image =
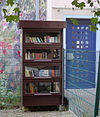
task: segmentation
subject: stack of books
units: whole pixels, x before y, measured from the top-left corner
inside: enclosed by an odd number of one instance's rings
[[[60,34],[56,35],[58,36],[52,36],[48,35],[41,37],[30,36],[26,36],[25,41],[27,43],[60,43]]]
[[[33,51],[29,50],[25,53],[25,60],[30,60],[34,59],[32,60],[37,59],[39,60],[44,59],[48,59],[48,53],[46,52],[37,53]]]
[[[25,53],[25,60],[31,60],[38,59],[36,60],[48,59],[59,59],[60,55],[60,50],[59,49],[49,50],[38,50],[40,49],[37,50],[33,49],[35,50],[30,50],[28,49]],[[51,57],[52,57],[53,58],[51,58]]]
[[[59,76],[60,72],[59,74],[59,70],[58,68],[57,70],[55,65],[55,69],[51,69],[47,70],[49,69],[43,69],[35,68],[31,67],[33,68],[29,67],[25,67],[25,77],[47,77],[45,76],[50,77],[55,77]]]

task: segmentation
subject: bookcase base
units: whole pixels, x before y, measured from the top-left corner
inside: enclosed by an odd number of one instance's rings
[[[28,96],[24,96],[23,99],[23,106],[57,106],[61,105],[61,96],[29,96],[31,97]]]

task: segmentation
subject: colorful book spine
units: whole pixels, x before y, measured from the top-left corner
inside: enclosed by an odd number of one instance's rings
[[[39,37],[35,38],[37,39],[37,42],[41,43],[41,41]]]
[[[26,51],[25,56],[26,61],[28,59],[28,55]]]
[[[42,44],[43,42],[43,40],[40,36],[40,40]]]
[[[60,43],[60,34],[58,34],[57,37],[58,43]]]
[[[30,60],[30,51],[28,51],[28,60]]]
[[[29,83],[30,91],[31,94],[34,94],[34,88],[33,83]]]
[[[44,36],[44,37],[44,41],[46,44],[47,40],[46,36]]]
[[[54,37],[54,42],[57,43],[57,36]]]
[[[55,70],[52,71],[52,75],[54,78],[55,74]]]
[[[50,36],[48,34],[47,39],[47,43],[50,43]]]

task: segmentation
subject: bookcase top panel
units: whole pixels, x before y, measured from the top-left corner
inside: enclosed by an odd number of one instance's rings
[[[44,29],[55,28],[59,29],[57,28],[66,28],[67,26],[67,25],[66,21],[40,21],[26,20],[20,20],[19,23],[19,28],[25,29],[29,29],[29,28],[33,29],[35,28]]]

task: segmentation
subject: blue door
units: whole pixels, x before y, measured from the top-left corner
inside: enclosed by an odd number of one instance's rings
[[[91,23],[90,19],[78,19],[79,21],[79,25],[77,26],[72,24],[70,20],[71,19],[66,19],[67,23],[66,34],[66,50],[67,54],[66,67],[66,88],[72,89],[86,88],[94,88],[95,86],[95,69],[96,51],[96,33],[89,30],[89,26]]]

